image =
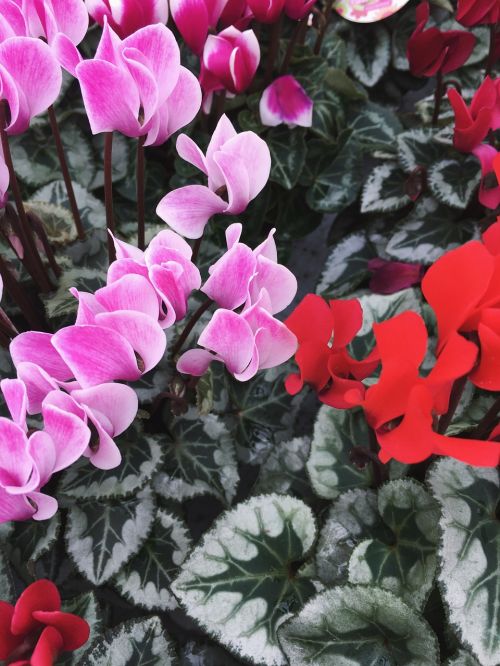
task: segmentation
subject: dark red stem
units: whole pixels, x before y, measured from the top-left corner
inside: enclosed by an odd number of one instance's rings
[[[208,308],[210,307],[213,302],[212,300],[208,299],[194,312],[183,331],[172,350],[172,356],[174,357],[178,354],[182,347],[195,325]]]
[[[106,220],[107,228],[114,236],[115,232],[115,225],[113,205],[112,163],[113,132],[106,132],[104,142],[104,182],[105,198]],[[113,240],[108,233],[108,250],[109,264],[115,260],[115,250]]]
[[[137,149],[136,171],[137,205],[138,229],[138,249],[145,250],[145,157],[144,148],[145,136],[138,138]]]

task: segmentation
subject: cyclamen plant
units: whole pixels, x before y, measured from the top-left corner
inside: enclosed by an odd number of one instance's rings
[[[156,666],[388,664],[414,666],[497,666],[500,662],[499,615],[500,313],[499,0],[459,0],[455,3],[298,0],[32,0],[0,0],[0,662],[15,666],[90,665]]]

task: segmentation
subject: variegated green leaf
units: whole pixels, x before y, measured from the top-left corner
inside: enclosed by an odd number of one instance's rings
[[[345,586],[328,590],[311,599],[298,615],[280,629],[279,638],[291,666],[373,666],[377,665],[398,666],[439,666],[439,656],[437,640],[428,624],[411,608],[393,594],[375,587],[355,586]]]
[[[221,516],[182,566],[180,575],[173,585],[173,590],[191,616],[223,645],[242,658],[263,666],[283,666],[286,660],[277,642],[276,633],[278,628],[315,591],[312,582],[296,573],[315,541],[316,529],[314,517],[310,509],[301,501],[287,496],[263,495],[249,500]]]
[[[111,498],[124,498],[135,494],[144,487],[158,469],[162,461],[164,453],[158,438],[130,429],[127,434],[116,440],[123,457],[120,466],[111,470],[102,470],[93,466],[87,459],[83,459],[69,468],[64,474],[59,490],[64,496],[74,499],[86,499],[105,500]]]
[[[374,86],[381,78],[389,65],[390,57],[390,41],[388,32],[381,23],[364,25],[362,31],[356,27],[351,30],[350,37],[347,43],[347,55],[348,65],[353,73],[360,82],[369,87]]]
[[[241,662],[236,660],[227,652],[218,646],[213,645],[201,644],[191,641],[182,646],[180,666],[241,666]]]
[[[433,493],[443,510],[440,525],[442,537],[439,553],[441,564],[439,578],[443,598],[448,607],[450,620],[462,643],[468,646],[483,666],[496,666],[500,661],[500,533],[498,519],[498,504],[500,493],[499,473],[497,469],[470,467],[452,459],[445,458],[440,460],[431,468],[428,479]]]
[[[371,534],[357,545],[351,556],[349,564],[349,582],[360,584],[374,585],[390,591],[400,597],[409,605],[421,609],[425,603],[432,587],[437,566],[437,553],[439,509],[435,501],[419,483],[409,479],[389,481],[378,490],[377,509],[381,519],[380,524],[370,529]]]
[[[173,645],[163,628],[159,617],[154,616],[150,618],[126,622],[114,628],[107,637],[99,640],[89,649],[80,663],[86,666],[175,666],[177,662]]]
[[[482,666],[477,660],[464,650],[460,650],[456,657],[451,659],[446,662],[446,666]]]
[[[390,212],[398,210],[412,202],[405,191],[406,176],[397,164],[385,163],[374,168],[367,178],[363,188],[361,203],[361,212],[365,213],[372,212]]]
[[[39,201],[32,205],[29,201],[25,203],[26,209],[33,212],[42,220],[44,228],[51,243],[57,246],[59,245],[63,246],[77,239],[77,231],[70,211],[66,208],[62,206]]]
[[[150,489],[145,489],[132,499],[112,502],[82,501],[70,508],[68,514],[68,524],[65,537],[68,552],[81,574],[95,585],[101,585],[117,574],[120,569],[131,557],[137,553],[149,535],[155,515],[153,498]]]
[[[0,601],[4,601],[9,603],[13,601],[14,594],[12,578],[10,569],[6,555],[3,549],[0,549]]]
[[[119,590],[132,604],[140,606],[148,610],[172,610],[177,607],[177,603],[169,588],[173,579],[178,574],[179,568],[186,556],[191,545],[191,540],[186,526],[172,514],[162,509],[158,509],[151,533],[139,552],[126,564],[115,579],[116,584]]]
[[[344,491],[353,488],[367,488],[373,483],[373,473],[371,464],[366,465],[363,469],[359,469],[351,460],[351,451],[355,446],[369,448],[369,435],[365,419],[360,410],[340,410],[332,408],[326,405],[322,405],[318,413],[315,424],[307,467],[313,489],[321,497],[327,499],[335,499]]]
[[[199,495],[211,494],[225,504],[230,504],[234,497],[239,479],[234,444],[223,421],[215,415],[199,416],[196,409],[192,408],[185,416],[173,420],[166,435],[162,438],[161,445],[165,453],[165,461],[155,478],[155,490],[163,497],[177,501],[183,501]]]
[[[442,157],[443,151],[443,147],[438,143],[433,140],[434,132],[431,128],[418,128],[403,132],[397,136],[398,159],[401,167],[409,174],[419,167],[428,169],[431,165]]]
[[[88,229],[94,229],[105,228],[105,209],[103,203],[100,201],[78,183],[73,183],[75,196],[81,217],[85,227]],[[31,202],[41,201],[69,208],[69,203],[65,185],[63,180],[56,180],[36,191],[31,198]]]
[[[60,515],[58,512],[54,517],[49,520],[43,521],[32,521],[15,523],[13,535],[9,540],[10,548],[10,556],[12,560],[22,566],[26,566],[27,563],[32,563],[38,560],[53,547],[59,535],[61,524]]]
[[[461,209],[465,209],[470,202],[479,184],[481,177],[481,171],[479,162],[474,156],[467,156],[460,159],[444,159],[432,165],[428,173],[428,181],[430,189],[436,198],[441,202],[454,208]]]
[[[271,452],[261,467],[257,482],[253,490],[254,494],[267,493],[289,493],[302,497],[310,493],[310,486],[306,472],[306,465],[310,448],[310,438],[303,436],[280,442]]]
[[[364,233],[358,232],[346,236],[334,246],[326,261],[316,292],[326,298],[339,298],[349,293],[369,276],[368,261],[376,256],[375,250]]]
[[[91,644],[98,639],[102,631],[102,621],[101,614],[97,600],[93,592],[88,592],[72,599],[64,601],[62,607],[63,612],[74,614],[86,620],[90,628],[90,633],[89,642],[74,652],[64,652],[59,659],[57,663],[63,666],[76,666]]]
[[[365,150],[374,150],[378,149],[393,153],[396,152],[396,136],[404,130],[396,114],[390,109],[371,102],[366,102],[363,106],[358,115],[353,118],[349,126],[353,132],[356,139]]]
[[[304,131],[300,128],[295,128],[292,130],[285,126],[270,129],[267,135],[266,139],[271,155],[272,164],[271,169],[270,180],[277,183],[288,190],[292,189],[297,183],[304,165],[307,150],[304,135]]]

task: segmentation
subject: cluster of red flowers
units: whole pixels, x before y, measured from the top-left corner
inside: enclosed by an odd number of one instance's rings
[[[417,312],[407,311],[374,326],[375,348],[362,362],[353,358],[348,348],[362,324],[361,306],[358,300],[333,300],[328,304],[318,296],[308,294],[285,323],[298,337],[299,347],[295,357],[300,373],[290,375],[286,382],[287,391],[295,395],[306,382],[316,390],[321,401],[337,409],[362,406],[368,423],[375,433],[380,447],[379,457],[384,463],[393,458],[407,464],[420,462],[433,454],[449,456],[470,464],[481,466],[497,466],[500,461],[500,444],[495,441],[496,429],[487,441],[444,436],[445,431],[467,379],[480,389],[500,391],[500,219],[483,234],[482,241],[472,241],[444,255],[431,266],[422,281],[422,291],[436,317],[438,334],[434,366],[426,376],[421,376],[420,367],[427,353],[428,335],[424,320]],[[380,363],[380,376],[367,387],[362,381],[371,375]]]
[[[12,666],[52,666],[60,654],[65,651],[73,651],[84,645],[89,639],[90,629],[88,623],[78,616],[61,611],[61,599],[56,586],[50,580],[39,580],[25,589],[14,606],[0,600],[0,661],[5,661]]]

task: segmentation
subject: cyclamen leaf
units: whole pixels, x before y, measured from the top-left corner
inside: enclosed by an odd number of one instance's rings
[[[439,460],[430,470],[428,480],[432,491],[442,509],[442,515],[439,523],[442,536],[439,552],[441,567],[439,578],[443,598],[448,608],[451,623],[463,643],[470,648],[482,666],[496,666],[500,661],[500,533],[497,516],[500,485],[498,470],[468,466],[449,458]]]
[[[373,25],[368,24],[364,26],[362,31],[356,28],[351,29],[350,37],[347,43],[347,57],[350,69],[359,81],[366,86],[371,87],[375,85],[381,78],[389,65],[390,57],[390,42],[389,35],[385,27],[379,24]]]
[[[108,638],[103,638],[96,642],[85,655],[81,663],[87,666],[173,666],[177,663],[173,645],[163,629],[160,618],[155,616],[145,619],[126,622],[113,629]]]
[[[315,591],[312,582],[296,573],[300,564],[307,556],[316,538],[315,520],[311,510],[301,501],[287,496],[263,495],[249,500],[221,516],[181,567],[181,573],[171,588],[191,616],[223,645],[242,658],[263,666],[281,666],[287,663],[277,641],[276,630]]]
[[[434,130],[427,128],[417,128],[402,133],[397,136],[398,159],[401,166],[408,174],[419,167],[428,168],[442,156],[443,152],[443,146],[434,141]]]
[[[69,270],[65,271],[59,280],[58,287],[56,291],[43,296],[43,301],[46,313],[49,319],[55,319],[63,317],[68,319],[68,325],[73,324],[78,307],[78,301],[69,290],[72,286],[81,291],[87,291],[92,293],[104,285],[106,280],[106,274],[104,271],[100,272],[94,268],[76,267]]]
[[[423,487],[412,479],[390,481],[378,490],[378,512],[381,518],[380,524],[370,529],[371,534],[354,549],[349,562],[349,582],[360,584],[374,585],[390,591],[403,599],[408,605],[419,609],[423,607],[432,588],[437,564],[437,553],[439,508],[436,503]]]
[[[446,662],[446,666],[481,666],[477,660],[468,653],[461,649],[458,654],[455,658],[451,659]]]
[[[163,452],[157,437],[144,434],[131,429],[126,435],[116,440],[123,457],[120,467],[110,470],[102,470],[93,466],[87,459],[83,459],[69,468],[63,475],[60,491],[63,495],[75,499],[88,499],[103,500],[111,498],[124,498],[135,494],[144,487],[158,469],[163,459]]]
[[[372,102],[368,102],[362,106],[358,115],[354,117],[349,126],[360,145],[366,150],[382,150],[393,153],[396,149],[396,136],[404,130],[396,114],[390,109]]]
[[[182,649],[180,666],[241,666],[241,662],[236,660],[224,650],[218,646],[207,645],[203,644],[197,644],[193,640],[184,645]]]
[[[405,191],[406,176],[402,170],[395,164],[384,164],[374,168],[368,177],[363,188],[361,204],[361,213],[376,212],[390,212],[399,210],[412,202]]]
[[[429,169],[428,178],[429,187],[436,198],[443,203],[458,209],[465,209],[470,202],[480,182],[481,176],[481,170],[478,160],[471,156],[461,159],[450,159],[442,160],[436,163]]]
[[[300,128],[277,127],[270,130],[267,135],[266,140],[271,153],[272,165],[270,179],[288,190],[292,189],[297,183],[304,165],[307,150],[304,138],[304,131]]]
[[[34,213],[42,220],[44,228],[50,242],[56,245],[65,245],[77,239],[77,231],[70,211],[62,206],[52,204],[45,202],[38,201],[33,203],[26,201],[25,208]]]
[[[95,197],[78,183],[73,183],[75,196],[84,227],[89,230],[102,228],[105,229],[105,209],[103,203]],[[69,203],[66,188],[63,180],[55,180],[34,193],[31,198],[32,202],[40,201],[49,203],[59,206],[63,206],[69,209]]]
[[[310,454],[307,464],[307,468],[313,489],[317,495],[325,499],[335,499],[344,491],[353,488],[368,487],[372,484],[373,476],[371,463],[362,469],[355,466],[351,460],[350,455],[352,448],[356,446],[369,447],[369,434],[365,419],[360,410],[338,410],[326,405],[322,405],[318,413],[314,427]]]
[[[69,508],[66,542],[68,552],[82,575],[95,585],[101,585],[117,574],[120,569],[131,557],[137,553],[148,536],[154,520],[154,501],[150,489],[145,489],[132,499],[115,503],[105,503],[94,501],[81,502]]]
[[[13,601],[14,594],[12,577],[6,555],[2,549],[0,549],[0,600],[9,603]]]
[[[310,486],[306,472],[306,463],[310,448],[310,437],[297,437],[279,443],[270,453],[268,457],[261,467],[257,482],[253,490],[254,494],[270,492],[295,494],[301,497],[311,493]]]
[[[27,562],[35,562],[39,559],[53,547],[59,535],[61,524],[60,515],[58,512],[51,520],[41,521],[17,522],[14,526],[14,532],[9,542],[11,545],[11,558],[22,566],[26,566]]]
[[[234,445],[223,420],[211,414],[201,418],[193,407],[184,417],[173,419],[168,434],[162,439],[162,447],[165,453],[165,461],[155,478],[154,485],[156,492],[167,499],[181,502],[196,496],[207,494],[213,495],[224,504],[230,504],[234,497],[239,479]]]
[[[316,292],[326,298],[338,298],[350,293],[356,287],[369,275],[368,266],[368,261],[377,255],[372,245],[368,240],[365,234],[358,232],[344,237],[331,251],[325,264]]]
[[[88,643],[77,650],[71,653],[66,652],[62,654],[58,661],[62,666],[76,666],[91,644],[98,638],[102,630],[102,621],[101,614],[97,600],[93,592],[88,592],[72,599],[63,602],[62,608],[63,612],[74,614],[86,620],[90,627],[90,635]]]
[[[170,585],[186,556],[191,545],[191,540],[186,526],[175,516],[162,509],[158,509],[151,533],[139,552],[125,565],[116,578],[116,584],[119,590],[132,604],[140,606],[149,610],[174,610],[178,604],[170,589]]]
[[[428,624],[411,608],[391,593],[374,587],[356,586],[346,586],[329,589],[310,600],[298,615],[284,625],[279,632],[279,638],[291,666],[357,666],[381,664],[405,666],[438,666],[439,661],[437,640]]]

